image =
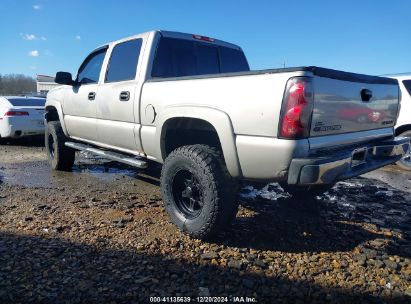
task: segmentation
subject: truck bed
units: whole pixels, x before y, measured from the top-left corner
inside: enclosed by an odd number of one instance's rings
[[[232,73],[166,78],[153,78],[147,81],[143,90],[143,101],[147,95],[162,100],[166,98],[169,104],[180,103],[183,99],[187,103],[217,106],[231,117],[235,133],[253,135],[277,137],[277,125],[285,86],[288,79],[297,76],[313,77],[314,103],[311,124],[310,137],[317,137],[390,128],[394,125],[398,109],[399,94],[397,80],[389,78],[352,73],[312,66],[274,69]],[[369,89],[373,95],[370,102],[361,102],[361,89]],[[257,120],[261,123],[257,125],[249,126],[247,122]],[[173,96],[179,96],[179,100],[173,100]],[[165,84],[154,85],[160,81]],[[171,94],[163,95],[167,90]],[[147,89],[151,92],[146,95]],[[242,126],[247,126],[245,131]]]
[[[310,72],[316,76],[346,81],[367,83],[372,84],[398,84],[397,80],[391,78],[355,73],[348,72],[325,68],[314,66],[301,66],[299,67],[294,67],[273,69],[255,70],[242,72],[230,73],[225,73],[201,75],[194,76],[174,77],[163,78],[159,77],[149,79],[145,82],[172,81],[180,80],[197,79],[214,78],[229,77],[242,76],[266,74],[284,73],[295,72]]]

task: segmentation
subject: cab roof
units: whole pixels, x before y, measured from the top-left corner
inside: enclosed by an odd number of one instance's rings
[[[173,38],[189,40],[206,42],[231,48],[242,50],[240,46],[221,40],[197,34],[192,34],[173,31],[158,30],[150,31],[126,37],[113,41],[107,43],[100,46],[95,50],[97,50],[101,48],[106,47],[111,44],[115,44],[123,41],[128,40],[139,37],[144,35],[157,34],[157,33],[165,37],[171,37]]]

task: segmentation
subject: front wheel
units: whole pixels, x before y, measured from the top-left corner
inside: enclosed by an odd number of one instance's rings
[[[411,154],[409,150],[408,152],[402,159],[397,162],[396,163],[397,166],[404,170],[411,171]],[[399,135],[401,137],[406,137],[411,138],[411,130],[409,130],[404,132]]]
[[[166,159],[161,172],[161,188],[166,209],[173,223],[175,224],[184,232],[195,238],[205,239],[215,235],[230,224],[235,217],[238,207],[235,198],[235,184],[231,177],[228,173],[221,155],[215,148],[204,145],[192,145],[178,148],[170,153]]]
[[[70,171],[74,163],[75,157],[75,150],[65,146],[66,137],[62,129],[61,125],[59,121],[52,121],[47,123],[47,127],[45,131],[45,145],[48,156],[49,164],[53,170],[64,171]]]

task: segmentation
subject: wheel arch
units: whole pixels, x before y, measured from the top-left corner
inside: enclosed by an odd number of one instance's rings
[[[51,101],[48,100],[45,107],[45,120],[46,122],[53,121],[60,121],[61,126],[63,131],[66,136],[68,136],[68,135],[64,121],[63,117],[64,117],[61,104],[59,102]]]
[[[395,128],[395,136],[397,136],[406,131],[407,131],[411,130],[411,123],[407,123],[409,124],[404,124]]]
[[[211,108],[194,106],[196,107],[174,107],[168,108],[165,114],[158,125],[156,135],[156,141],[160,147],[160,156],[163,161],[170,151],[170,146],[167,141],[167,136],[170,135],[169,131],[173,128],[178,131],[187,129],[193,132],[200,131],[199,135],[202,132],[210,132],[210,134],[215,134],[218,144],[221,149],[226,166],[228,171],[232,177],[238,177],[242,176],[235,141],[235,136],[231,121],[226,113],[217,109]],[[187,144],[202,143],[209,144],[209,137],[203,142],[196,140],[198,142],[192,142],[188,141]]]

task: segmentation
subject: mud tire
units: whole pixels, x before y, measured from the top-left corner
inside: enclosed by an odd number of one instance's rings
[[[165,208],[174,224],[181,230],[194,238],[203,239],[207,239],[214,236],[231,224],[235,217],[238,209],[238,200],[236,200],[236,195],[238,190],[237,184],[228,173],[222,156],[220,151],[213,147],[198,144],[180,147],[170,153],[166,159],[161,171],[161,187]],[[190,202],[194,201],[192,209],[188,208],[191,206]],[[194,207],[196,204],[200,207],[196,210]],[[183,173],[183,179],[179,179]],[[188,198],[189,194],[193,196]]]
[[[45,145],[48,157],[49,164],[53,170],[62,171],[69,171],[71,170],[75,160],[75,150],[65,146],[66,138],[59,121],[52,121],[47,123],[47,127],[45,131]]]

